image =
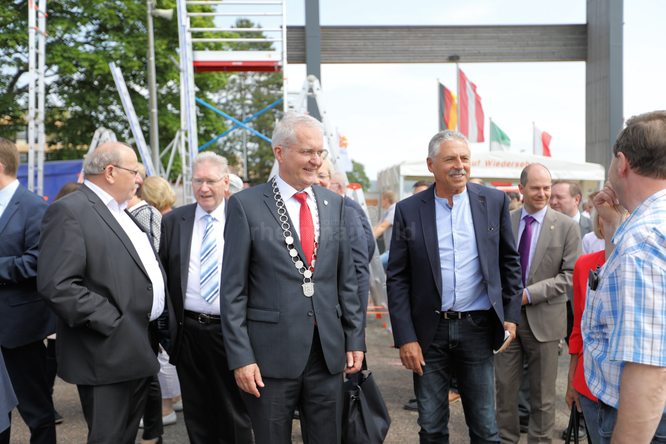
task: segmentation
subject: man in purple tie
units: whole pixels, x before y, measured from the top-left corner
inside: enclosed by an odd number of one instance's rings
[[[530,403],[531,413],[528,429],[528,443],[551,443],[555,420],[555,405],[558,352],[558,341],[566,336],[566,311],[567,293],[573,287],[573,268],[581,252],[581,239],[579,225],[571,218],[548,207],[552,182],[550,173],[546,167],[540,164],[530,164],[522,171],[519,188],[524,197],[524,207],[511,212],[512,226],[517,243],[523,279],[522,306],[516,339],[510,343],[505,352],[495,357],[497,402],[497,422],[502,443],[517,443],[520,437],[518,407],[518,393],[523,377],[523,358],[527,358],[528,364]]]

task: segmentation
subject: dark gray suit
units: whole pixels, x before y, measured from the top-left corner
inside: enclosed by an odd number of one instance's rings
[[[244,190],[231,196],[225,232],[225,243],[222,282],[226,292],[221,300],[222,325],[230,370],[257,363],[266,387],[260,388],[261,398],[243,393],[252,420],[256,443],[291,442],[291,416],[297,403],[300,410],[305,440],[312,436],[319,442],[340,442],[342,380],[341,373],[345,367],[347,351],[365,351],[362,309],[358,299],[355,273],[347,233],[342,196],[317,186],[313,187],[318,209],[321,233],[313,280],[315,284],[314,297],[305,297],[302,290],[302,277],[292,263],[279,221],[271,183]],[[318,379],[311,387],[330,387],[318,399],[315,394],[301,393],[300,384],[312,383],[314,379]],[[295,393],[287,398],[274,392],[287,385],[296,385]],[[298,234],[292,231],[299,257],[304,257]],[[279,406],[270,408],[272,401]]]
[[[87,422],[92,434],[98,432],[106,438],[106,442],[134,442],[140,416],[135,415],[134,409],[143,410],[143,402],[133,403],[133,394],[151,376],[157,374],[159,367],[154,346],[149,339],[149,322],[153,301],[152,283],[129,237],[99,197],[84,184],[79,190],[52,204],[46,212],[42,225],[42,236],[39,251],[38,288],[43,298],[58,316],[57,343],[58,375],[67,382],[78,385]],[[105,399],[107,418],[92,415],[86,408],[87,396],[94,387],[122,387],[125,395]],[[98,423],[100,419],[109,423],[122,417],[129,418],[124,430],[100,430],[107,425]],[[114,389],[108,393],[119,393]]]
[[[591,219],[586,217],[579,213],[580,215],[579,223],[581,234],[581,238],[587,234],[593,231],[594,231],[593,224]]]

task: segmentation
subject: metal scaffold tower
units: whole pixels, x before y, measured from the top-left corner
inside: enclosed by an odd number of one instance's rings
[[[192,161],[199,150],[196,111],[197,102],[209,108],[233,122],[236,126],[257,134],[254,130],[244,124],[268,108],[241,122],[196,98],[194,79],[194,71],[226,71],[283,72],[283,98],[269,107],[276,106],[281,100],[286,113],[287,109],[287,80],[284,74],[287,63],[287,49],[286,1],[194,1],[178,0],[178,26],[180,50],[181,128],[179,134],[172,144],[172,151],[178,150],[181,154],[183,177],[183,195],[185,202],[192,202],[191,175]],[[246,28],[214,27],[192,28],[191,17],[211,17],[216,18],[234,17],[255,16],[273,16],[281,18],[282,24],[280,28]],[[218,43],[245,43],[269,42],[279,44],[279,49],[273,50],[240,51],[224,50],[193,50],[193,44]],[[243,33],[245,32],[279,33],[277,37],[254,38],[230,37],[218,37],[194,38],[192,34],[209,33]],[[188,5],[205,5],[219,8],[216,12],[188,12]],[[261,10],[238,12],[228,11],[228,6],[260,6],[270,10]],[[265,136],[259,135],[268,140]]]
[[[45,130],[44,126],[45,116],[45,82],[46,16],[46,0],[39,0],[39,7],[34,0],[29,0],[28,12],[29,16],[29,84],[28,123],[28,189],[39,195],[43,195],[43,181]],[[35,154],[37,158],[37,188],[35,189],[34,181],[35,177]],[[37,130],[37,147],[35,147],[35,130]],[[38,46],[36,49],[36,35],[38,35]],[[37,86],[37,94],[35,90]]]

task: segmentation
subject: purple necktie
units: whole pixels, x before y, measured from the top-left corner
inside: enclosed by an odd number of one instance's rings
[[[527,271],[529,262],[529,258],[532,234],[532,224],[535,220],[532,216],[528,215],[524,218],[525,223],[525,227],[521,237],[518,249],[518,252],[520,256],[520,261],[522,272],[522,278],[523,286],[526,287],[527,277]]]

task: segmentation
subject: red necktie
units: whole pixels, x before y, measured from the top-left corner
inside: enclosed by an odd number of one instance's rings
[[[314,253],[315,233],[313,221],[309,206],[306,201],[307,197],[307,193],[304,192],[293,195],[301,203],[300,212],[300,234],[301,244],[306,258],[305,260],[308,264],[312,263]]]

